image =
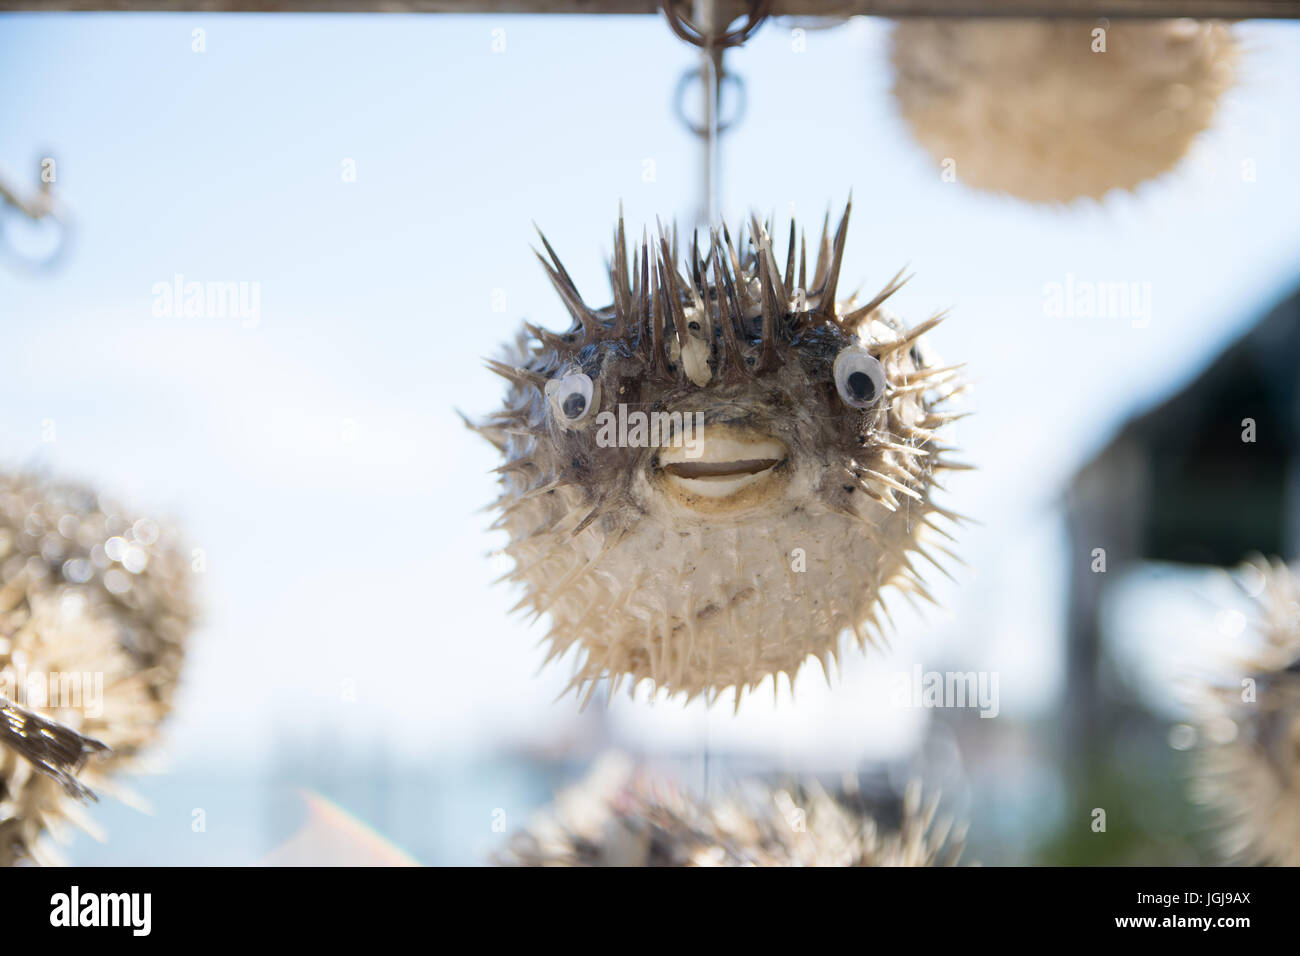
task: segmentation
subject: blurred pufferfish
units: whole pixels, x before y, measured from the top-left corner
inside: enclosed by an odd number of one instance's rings
[[[1039,203],[1068,203],[1086,196],[1099,199],[1112,190],[1129,190],[1174,168],[1187,154],[1195,138],[1211,125],[1223,95],[1233,82],[1239,47],[1227,23],[1186,19],[1112,22],[1085,20],[945,20],[911,19],[897,23],[892,34],[893,95],[913,137],[938,165],[950,163],[957,182]]]
[[[99,791],[129,798],[111,779],[115,773],[139,765],[139,757],[155,742],[162,721],[170,712],[194,615],[190,559],[169,531],[150,518],[124,509],[84,487],[51,483],[29,476],[0,475],[0,866],[61,863],[57,845],[65,841],[71,824],[97,834],[80,803]]]
[[[956,866],[964,847],[965,829],[948,818],[936,818],[939,802],[937,794],[923,802],[920,783],[910,784],[903,799],[901,824],[895,831],[882,828],[851,788],[834,796],[814,781],[776,788],[754,780],[738,784],[719,799],[705,801],[684,792],[671,781],[653,779],[643,772],[636,772],[621,754],[602,756],[584,781],[557,795],[553,811],[539,816],[530,826],[513,834],[496,861],[499,865],[581,867],[829,866],[833,867]]]
[[[1200,687],[1194,777],[1190,793],[1195,801],[1210,808],[1216,817],[1218,847],[1225,860],[1234,864],[1300,866],[1300,569],[1258,559],[1245,566],[1242,576],[1257,583],[1257,624],[1244,635],[1251,646],[1239,650],[1230,669]]]

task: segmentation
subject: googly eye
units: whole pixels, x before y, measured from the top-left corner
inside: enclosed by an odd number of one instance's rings
[[[844,402],[854,408],[864,409],[870,406],[884,394],[886,386],[885,370],[881,362],[861,347],[847,347],[836,356],[833,369],[837,390]]]
[[[547,383],[546,391],[556,415],[563,424],[572,425],[580,423],[587,415],[593,404],[594,385],[590,377],[580,372],[573,372]]]

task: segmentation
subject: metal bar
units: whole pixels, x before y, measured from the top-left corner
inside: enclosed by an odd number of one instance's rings
[[[700,50],[702,100],[705,134],[703,138],[702,161],[701,206],[697,216],[697,225],[706,229],[716,221],[719,204],[718,198],[720,162],[718,116],[720,87],[724,50],[720,48],[705,48]],[[694,21],[708,37],[716,37],[723,33],[728,25],[724,18],[722,0],[694,0]]]
[[[846,18],[857,14],[890,17],[974,17],[1109,18],[1290,19],[1300,18],[1300,0],[774,0],[773,16]],[[655,14],[659,8],[656,0],[0,0],[0,11],[95,11],[336,13],[347,12],[385,12],[511,14]],[[732,1],[726,5],[740,15],[746,4]]]

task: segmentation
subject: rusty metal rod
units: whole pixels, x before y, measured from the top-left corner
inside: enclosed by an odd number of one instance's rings
[[[1300,18],[1300,0],[774,0],[773,16],[842,17],[857,15],[892,17],[970,17],[1109,18],[1290,19]],[[168,12],[388,12],[510,14],[655,14],[659,8],[656,0],[0,0],[0,11],[145,11]],[[743,2],[730,3],[738,17],[745,9]]]

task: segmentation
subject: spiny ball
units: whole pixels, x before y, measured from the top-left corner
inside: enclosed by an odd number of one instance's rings
[[[615,232],[611,306],[589,307],[549,245],[543,263],[574,323],[558,335],[529,324],[504,361],[488,365],[511,383],[503,409],[476,427],[501,453],[498,527],[507,530],[514,569],[506,576],[525,588],[520,607],[551,618],[549,659],[575,647],[579,659],[571,687],[590,694],[602,677],[634,687],[644,680],[688,699],[735,687],[737,707],[744,690],[817,658],[827,670],[846,631],[864,646],[879,639],[885,587],[931,599],[917,564],[947,551],[940,519],[958,520],[931,497],[940,471],[967,467],[950,459],[938,431],[957,415],[940,407],[961,389],[957,368],[941,366],[922,340],[941,315],[908,328],[881,306],[901,286],[901,273],[869,302],[836,299],[849,215],[847,208],[833,237],[826,224],[812,273],[793,222],[782,268],[765,225],[753,221],[750,243],[735,243],[725,228],[678,260],[675,235],[643,242],[630,258],[621,220]]]
[[[1248,631],[1232,667],[1203,689],[1198,734],[1201,744],[1196,754],[1198,772],[1192,795],[1216,813],[1220,851],[1227,860],[1236,864],[1300,866],[1300,569],[1260,560],[1249,565],[1244,573],[1260,584],[1255,627]]]
[[[1100,198],[1112,189],[1130,189],[1173,168],[1186,155],[1194,138],[1211,124],[1220,100],[1232,82],[1237,49],[1229,28],[1222,23],[1187,20],[1116,21],[1105,27],[1095,21],[913,20],[898,22],[893,33],[894,96],[913,136],[937,164],[952,163],[957,182],[1038,202],[1068,202],[1081,197]]]
[[[891,831],[879,826],[859,795],[850,791],[832,795],[814,781],[778,788],[753,781],[735,786],[723,797],[707,801],[692,797],[673,784],[632,773],[626,764],[605,758],[585,782],[558,796],[554,810],[513,836],[498,862],[510,866],[828,866],[865,867],[957,865],[964,845],[964,827],[954,827],[950,819],[936,819],[938,801],[933,797],[923,804],[920,784],[910,785],[903,800],[901,824]]]
[[[170,533],[151,518],[121,508],[83,487],[42,482],[31,476],[0,476],[0,693],[12,706],[5,711],[6,745],[0,747],[0,866],[22,861],[53,862],[58,858],[49,836],[60,837],[68,821],[85,822],[70,775],[80,760],[65,768],[45,762],[25,744],[23,727],[46,718],[60,726],[55,732],[78,735],[111,748],[111,754],[89,755],[79,785],[91,791],[110,788],[112,772],[127,766],[156,739],[161,722],[170,710],[193,617],[190,562]]]

